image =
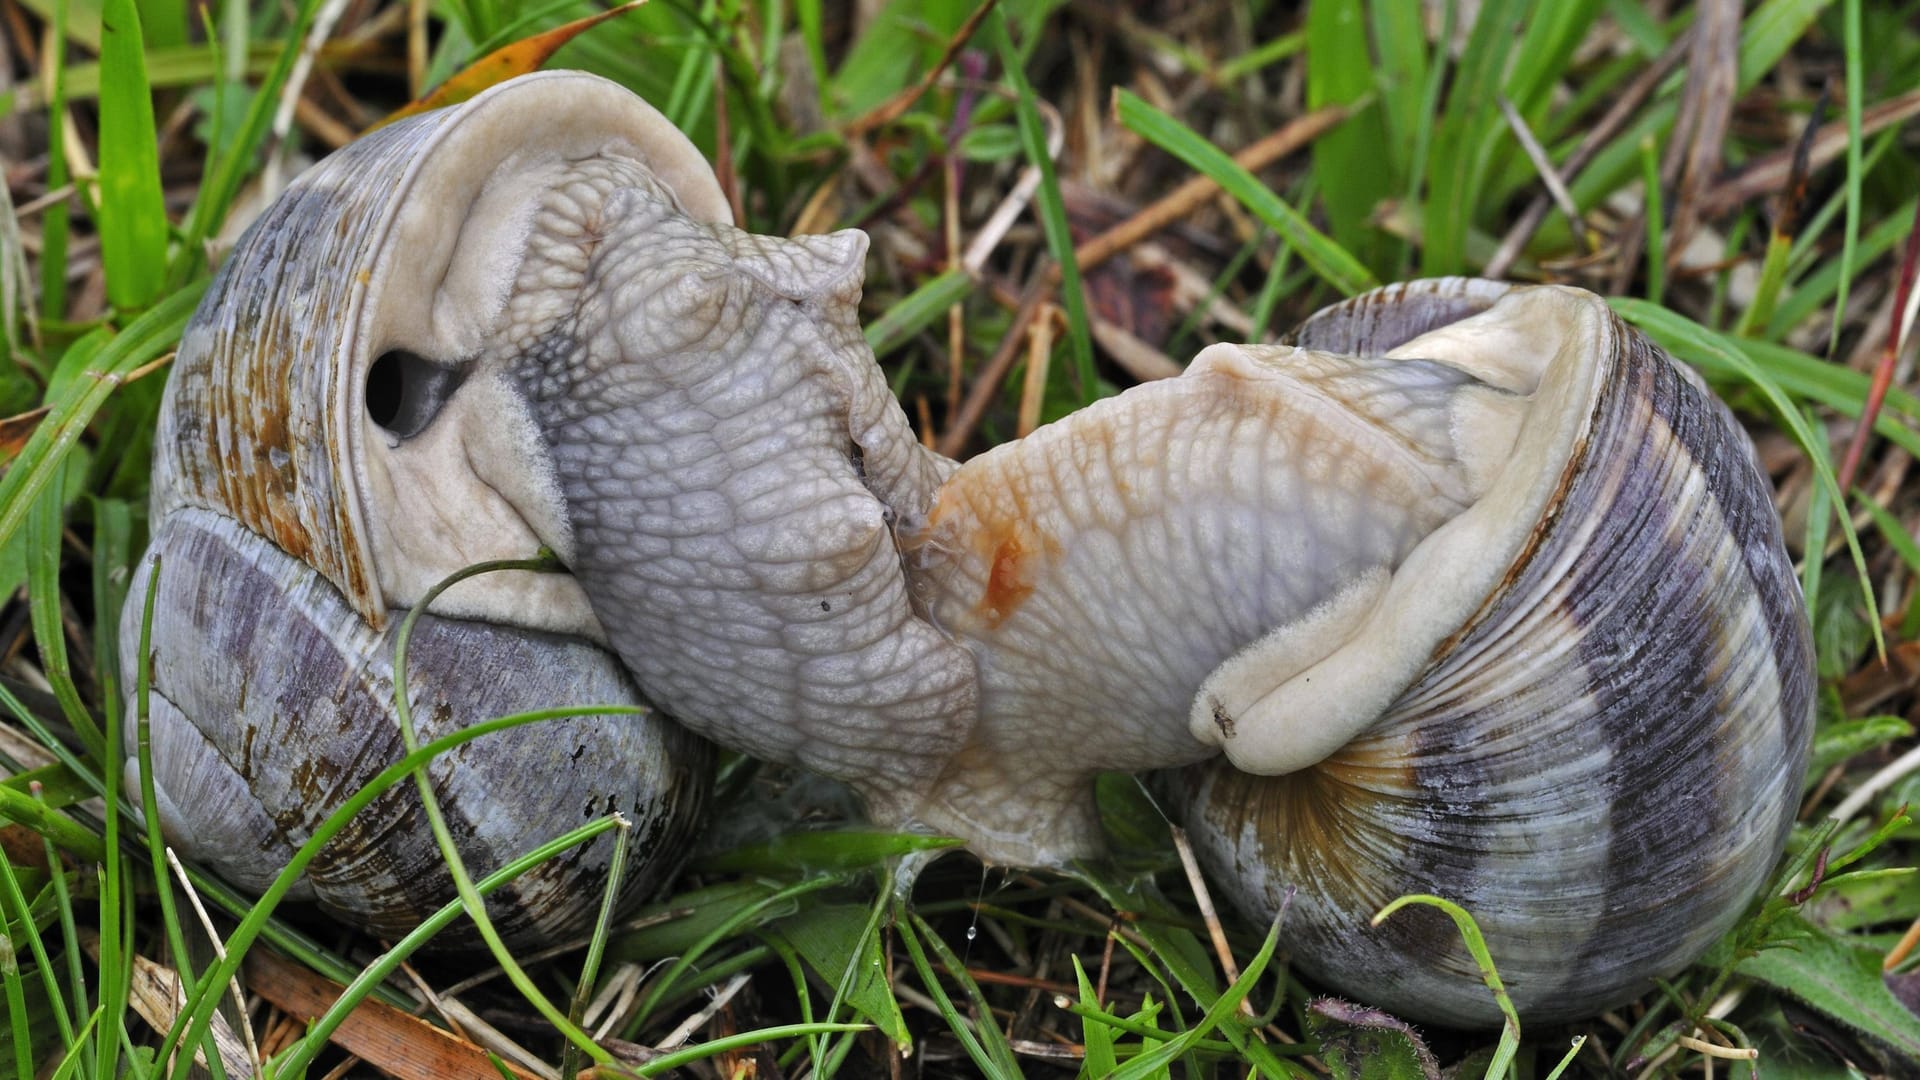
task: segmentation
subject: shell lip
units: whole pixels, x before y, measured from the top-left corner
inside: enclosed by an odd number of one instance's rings
[[[1437,643],[1429,655],[1429,665],[1437,665],[1447,657],[1491,615],[1508,586],[1519,578],[1546,544],[1562,517],[1561,513],[1590,454],[1594,430],[1620,354],[1620,329],[1609,312],[1596,320],[1597,346],[1594,353],[1598,358],[1580,424],[1574,431],[1564,464],[1541,505],[1540,511],[1499,577],[1477,607],[1461,621],[1457,629]]]
[[[1363,610],[1349,613],[1340,647],[1280,680],[1259,675],[1266,639],[1253,643],[1222,664],[1197,693],[1189,726],[1196,738],[1221,747],[1236,767],[1256,774],[1279,775],[1314,765],[1375,724],[1435,661],[1460,645],[1469,631],[1489,614],[1499,583],[1524,570],[1550,535],[1570,482],[1581,467],[1620,342],[1610,314],[1596,296],[1557,287],[1506,287],[1478,312],[1427,325],[1422,333],[1383,351],[1387,357],[1432,359],[1459,367],[1495,388],[1527,391],[1533,398],[1515,443],[1479,501],[1431,533],[1399,564],[1385,587],[1355,601]],[[1239,721],[1231,738],[1212,719],[1223,705]],[[1376,322],[1395,317],[1361,303],[1356,316]],[[1425,301],[1419,292],[1404,287],[1384,302]],[[1386,342],[1355,342],[1375,350]]]
[[[448,205],[470,208],[498,173],[545,153],[582,148],[597,154],[618,146],[646,164],[692,216],[709,222],[732,223],[732,211],[708,164],[693,144],[650,104],[613,81],[587,72],[557,70],[532,73],[496,85],[442,114],[428,114],[411,122],[438,125],[422,143],[409,150],[410,159],[394,183],[366,247],[373,257],[350,275],[346,310],[328,395],[332,401],[325,434],[335,476],[354,478],[355,492],[340,507],[349,535],[364,538],[341,555],[357,565],[366,593],[350,597],[357,611],[374,627],[384,626],[389,605],[411,603],[411,597],[386,597],[371,530],[369,438],[358,394],[382,344],[379,325],[389,290],[441,289],[454,272],[432,254],[402,241],[417,226],[407,218],[420,198],[432,197],[431,214],[446,214]],[[598,626],[589,614],[566,628],[597,636]],[[454,241],[442,240],[449,255],[458,245],[456,229]]]

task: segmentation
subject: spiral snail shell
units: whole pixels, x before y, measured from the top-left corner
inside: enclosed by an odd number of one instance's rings
[[[384,765],[387,615],[465,563],[552,548],[572,575],[477,578],[450,591],[422,649],[415,713],[468,723],[484,712],[630,697],[634,691],[721,745],[846,779],[882,824],[952,832],[989,861],[1055,867],[1099,849],[1090,783],[1098,772],[1176,768],[1198,849],[1221,890],[1262,918],[1293,896],[1286,932],[1302,963],[1332,983],[1415,1016],[1470,1024],[1496,1018],[1450,928],[1414,915],[1369,932],[1365,917],[1401,892],[1439,892],[1472,908],[1524,1012],[1569,1017],[1624,999],[1695,956],[1734,919],[1781,851],[1808,748],[1813,680],[1808,625],[1750,442],[1705,387],[1583,291],[1450,279],[1390,287],[1320,313],[1283,346],[1213,346],[1180,377],[1132,389],[959,466],[922,448],[857,326],[865,238],[854,232],[780,240],[734,230],[703,162],[650,108],[589,75],[553,74],[513,81],[448,114],[395,124],[328,160],[258,223],[219,278],[183,347],[162,421],[154,510],[160,573],[155,767],[169,832],[210,838],[200,853],[241,877],[275,864],[313,809],[343,790],[345,748]],[[593,808],[659,806],[659,851],[682,832],[701,753],[669,728],[613,719],[452,763],[473,836],[551,834]],[[420,859],[363,849],[341,860],[364,913],[370,877]]]
[[[1287,902],[1287,939],[1299,964],[1390,1009],[1459,1025],[1500,1019],[1452,925],[1433,911],[1408,911],[1373,929],[1366,917],[1401,893],[1443,894],[1473,911],[1518,1008],[1538,1020],[1576,1019],[1635,996],[1702,953],[1727,930],[1774,868],[1796,810],[1811,739],[1814,682],[1811,633],[1765,482],[1744,432],[1698,380],[1588,295],[1559,293],[1514,326],[1502,308],[1541,292],[1477,282],[1443,281],[1388,288],[1321,312],[1295,332],[1298,347],[1361,355],[1431,356],[1524,378],[1540,351],[1514,347],[1513,333],[1542,335],[1577,317],[1573,341],[1536,374],[1544,397],[1560,364],[1572,367],[1566,449],[1532,460],[1523,440],[1512,466],[1535,477],[1529,515],[1508,519],[1506,531],[1461,547],[1485,563],[1422,566],[1420,574],[1497,575],[1497,587],[1453,612],[1441,639],[1418,638],[1421,666],[1364,731],[1315,764],[1283,776],[1256,776],[1216,761],[1189,771],[1189,808],[1201,863],[1244,910],[1269,919]],[[1291,701],[1304,723],[1316,713]]]

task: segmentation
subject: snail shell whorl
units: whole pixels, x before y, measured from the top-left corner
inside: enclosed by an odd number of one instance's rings
[[[1497,1023],[1499,1016],[1452,924],[1431,909],[1412,909],[1371,930],[1366,919],[1398,894],[1435,892],[1474,912],[1522,1014],[1547,1020],[1581,1017],[1629,998],[1691,961],[1727,929],[1775,864],[1789,829],[1810,744],[1813,685],[1810,631],[1768,494],[1745,432],[1696,379],[1609,313],[1599,347],[1600,387],[1551,505],[1484,606],[1438,648],[1431,664],[1369,731],[1319,764],[1283,777],[1248,776],[1218,761],[1192,769],[1190,803],[1201,860],[1245,909],[1270,920],[1294,887],[1285,933],[1303,968],[1393,1010],[1453,1024]],[[1374,353],[1491,305],[1507,287],[1448,279],[1376,291],[1309,320],[1298,334],[1304,348]]]
[[[326,581],[225,517],[190,509],[167,519],[153,546],[164,551],[152,635],[158,657],[151,696],[152,755],[163,829],[170,844],[242,887],[262,891],[329,814],[407,750],[392,711],[395,619],[383,632],[369,628]],[[658,715],[566,716],[487,735],[435,758],[427,770],[462,856],[479,875],[574,827],[617,810],[633,828],[621,898],[636,901],[665,883],[703,812],[711,754],[707,745]],[[410,699],[418,736],[425,742],[482,719],[538,709],[640,701],[630,681],[610,655],[588,642],[535,631],[426,616],[417,623],[409,651]],[[403,782],[377,798],[310,862],[296,894],[382,937],[397,937],[456,896],[412,782]],[[611,864],[612,842],[604,836],[538,866],[488,898],[501,934],[521,943],[563,940],[589,923]],[[138,619],[122,626],[128,656],[138,647]],[[477,943],[465,929],[436,939],[440,945]],[[149,563],[133,580],[134,596],[146,594]],[[129,790],[138,792],[137,766],[129,764]]]

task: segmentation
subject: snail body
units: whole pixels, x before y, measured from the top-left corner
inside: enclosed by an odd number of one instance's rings
[[[1291,346],[1214,346],[1180,377],[1135,388],[959,466],[916,441],[857,325],[865,240],[854,232],[782,240],[739,232],[698,155],[636,98],[587,75],[553,74],[512,81],[441,117],[396,124],[328,160],[248,235],[188,333],[161,428],[154,515],[163,569],[154,679],[186,757],[154,756],[175,833],[199,830],[180,785],[207,784],[257,833],[313,797],[313,767],[262,789],[259,736],[326,695],[298,659],[242,665],[289,674],[266,696],[244,677],[179,669],[181,655],[232,656],[269,639],[326,641],[357,701],[379,700],[389,618],[461,565],[551,548],[570,575],[488,575],[445,594],[444,652],[481,658],[417,678],[416,716],[643,697],[722,746],[847,780],[882,825],[949,831],[991,862],[1060,867],[1099,848],[1090,784],[1098,771],[1178,768],[1194,836],[1219,888],[1265,919],[1293,892],[1289,943],[1327,981],[1415,1016],[1475,1024],[1493,1017],[1451,929],[1414,916],[1368,932],[1365,918],[1401,892],[1441,892],[1474,910],[1524,1011],[1571,1016],[1624,999],[1690,959],[1727,925],[1779,856],[1807,752],[1812,692],[1810,633],[1750,443],[1700,383],[1581,291],[1450,279],[1381,289],[1308,320]],[[580,803],[636,808],[700,769],[659,730],[670,766],[639,768],[634,733],[614,725],[473,761],[472,797],[518,773],[537,783],[563,749],[576,786],[552,813],[524,813],[512,841],[579,821]],[[256,576],[302,612],[264,634],[232,631],[219,612]],[[331,734],[276,737],[295,763]],[[371,731],[383,721],[327,711],[323,723]],[[287,842],[240,866],[257,876]]]

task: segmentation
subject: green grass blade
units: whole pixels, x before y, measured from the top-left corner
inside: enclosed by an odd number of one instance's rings
[[[1459,273],[1467,266],[1467,237],[1472,223],[1479,183],[1486,173],[1492,149],[1506,132],[1494,102],[1503,85],[1510,54],[1519,41],[1511,30],[1520,15],[1515,0],[1486,0],[1480,6],[1450,88],[1446,109],[1438,122],[1430,162],[1428,197],[1422,209],[1422,271],[1429,276]]]
[[[1851,276],[1851,267],[1844,267],[1841,259],[1833,259],[1822,264],[1795,284],[1790,294],[1780,301],[1768,322],[1763,336],[1770,341],[1778,341],[1813,315],[1816,310],[1838,300],[1841,283]],[[1883,256],[1904,238],[1917,210],[1916,200],[1908,200],[1862,236],[1856,251],[1854,266],[1863,266]],[[1809,227],[1809,232],[1819,227],[1816,223]]]
[[[142,616],[135,676],[136,703],[134,721],[136,725],[136,752],[140,776],[140,795],[150,867],[172,961],[184,983],[191,984],[194,980],[193,969],[178,914],[173,884],[164,855],[161,831],[155,824],[159,821],[157,797],[151,753],[150,703],[151,699],[151,640],[154,609],[160,577],[164,570],[160,556],[156,554],[152,557],[146,590],[142,599]],[[217,1070],[222,1069],[218,1053],[207,1053],[208,1064]]]
[[[50,1076],[48,1080],[64,1080],[87,1068],[94,1044],[88,1037],[98,1024],[103,1014],[102,1010],[96,1008],[82,1028],[68,1043],[68,1052]]]
[[[0,929],[9,921],[16,921],[26,929],[27,944],[40,978],[42,991],[50,1005],[63,1045],[71,1045],[74,1038],[72,1023],[56,972],[42,936],[35,928],[31,909],[10,858],[0,853]]]
[[[1078,1005],[1082,1022],[1082,1041],[1084,1048],[1083,1073],[1093,1076],[1106,1076],[1118,1066],[1113,1031],[1118,1025],[1108,1022],[1108,1018],[1091,1019],[1089,1013],[1099,1013],[1099,1003],[1094,986],[1089,979],[1077,954],[1071,957],[1080,998]]]
[[[1558,1080],[1564,1073],[1587,1042],[1588,1035],[1580,1035],[1573,1038],[1567,1052],[1552,1070],[1546,1076],[1545,1080]]]
[[[144,37],[150,46],[161,48],[180,45],[187,40],[188,15],[186,5],[180,0],[139,0],[139,19]]]
[[[1228,84],[1260,71],[1303,50],[1308,42],[1303,30],[1277,36],[1217,65],[1210,70],[1219,84]]]
[[[155,48],[150,41],[145,53],[147,83],[150,89],[198,87],[219,78],[227,65],[223,56],[208,45],[197,44]],[[62,68],[66,101],[93,99],[101,93],[103,69],[100,63],[75,63]],[[276,46],[261,44],[242,54],[243,66],[241,74],[260,77],[272,70],[281,50]],[[40,104],[40,95],[28,86],[28,93],[15,102],[14,111],[23,112]]]
[[[983,1011],[976,1023],[970,1024],[948,994],[927,954],[927,944],[923,944],[923,935],[931,942],[935,935],[922,918],[908,911],[904,900],[896,900],[894,911],[899,940],[906,946],[909,959],[919,976],[923,987],[935,1003],[939,1013],[983,1075],[991,1077],[1018,1077],[1021,1073],[994,1024],[991,1011]],[[992,1037],[983,1034],[989,1030],[993,1032]]]
[[[123,736],[116,712],[107,713],[106,748],[102,758],[103,785],[109,797],[104,800],[104,823],[98,905],[100,1003],[104,1011],[101,1053],[96,1067],[101,1080],[116,1076],[121,1042],[126,1033],[126,1012],[130,1006],[132,969],[131,949],[127,945],[135,928],[128,917],[131,894],[125,887],[124,858],[119,848],[121,817],[117,795],[122,790]]]
[[[1816,480],[1836,507],[1844,508],[1847,500],[1839,489],[1825,441],[1812,427],[1776,381],[1747,354],[1739,342],[1714,333],[1680,315],[1639,300],[1620,298],[1609,301],[1617,312],[1671,350],[1677,344],[1682,357],[1711,357],[1753,387],[1774,411],[1775,417],[1795,440],[1812,463]],[[1885,648],[1873,585],[1850,517],[1843,511],[1838,518],[1861,588],[1877,650],[1884,656]]]
[[[1833,0],[1764,0],[1744,21],[1741,33],[1738,84],[1740,92],[1748,90],[1774,69],[1784,55],[1817,19],[1821,12],[1831,4]]]
[[[968,296],[974,288],[973,280],[962,270],[954,269],[944,272],[924,282],[889,307],[865,328],[866,340],[877,357],[883,357],[909,342],[913,337],[945,315],[948,308]]]
[[[1006,80],[1011,84],[1022,145],[1031,165],[1039,171],[1040,181],[1035,201],[1051,254],[1060,276],[1060,299],[1067,315],[1069,347],[1083,404],[1090,404],[1100,396],[1085,296],[1065,207],[1033,88],[1027,81],[1021,61],[998,8],[989,17],[983,29],[999,51]]]
[[[102,255],[109,299],[120,310],[140,310],[153,302],[163,285],[166,260],[167,220],[160,184],[156,128],[147,76],[139,10],[135,0],[106,0],[103,13],[98,209]]]
[[[21,527],[33,502],[55,477],[62,462],[105,401],[133,370],[155,358],[177,342],[207,283],[203,280],[174,293],[135,320],[104,346],[87,372],[50,403],[50,411],[29,437],[26,445],[0,478],[0,547],[4,547]]]
[[[246,175],[251,172],[270,131],[272,118],[281,92],[295,64],[299,49],[282,47],[273,68],[255,91],[238,131],[221,146],[211,147],[198,193],[182,229],[182,242],[169,279],[176,284],[184,284],[202,269],[204,242],[216,233],[227,214]],[[290,43],[302,41],[322,0],[301,0],[292,23],[286,29],[283,40]]]
[[[637,1069],[638,1076],[655,1076],[723,1052],[787,1038],[800,1038],[813,1035],[872,1030],[868,1024],[821,1023],[784,1025],[735,1034],[662,1055]]]
[[[1114,1080],[1143,1080],[1170,1066],[1173,1061],[1186,1054],[1209,1033],[1217,1029],[1230,1029],[1235,1026],[1234,1015],[1255,986],[1271,960],[1278,945],[1281,922],[1276,918],[1262,946],[1236,981],[1210,1005],[1197,1023],[1152,1052],[1136,1058],[1114,1073]]]
[[[41,318],[47,322],[65,318],[68,237],[70,230],[70,200],[62,200],[46,208],[42,221],[41,290]],[[52,49],[43,56],[43,77],[50,87],[49,102],[47,185],[52,191],[67,186],[71,179],[66,158],[66,126],[63,120],[66,112],[67,94],[64,49]],[[67,3],[58,3],[49,19],[52,40],[66,41]]]
[[[1737,92],[1743,94],[1752,89],[1774,66],[1832,0],[1766,0],[1746,17],[1742,24]],[[1567,185],[1577,206],[1586,211],[1597,205],[1631,177],[1638,167],[1639,140],[1649,134],[1663,141],[1673,125],[1678,106],[1670,95],[1645,108],[1640,116],[1609,144]]]
[[[25,1078],[38,1075],[33,1058],[33,1048],[25,990],[25,982],[20,972],[16,947],[12,937],[5,932],[5,924],[0,920],[0,989],[3,989],[11,1024],[11,1039],[14,1052],[15,1076]]]
[[[97,861],[104,856],[104,845],[96,834],[37,800],[8,788],[0,787],[0,819],[21,825],[45,837],[57,847],[88,861]]]
[[[1276,233],[1286,240],[1321,278],[1348,297],[1377,286],[1379,282],[1357,258],[1311,224],[1227,154],[1172,117],[1124,89],[1117,93],[1122,124],[1213,180]]]
[[[1661,304],[1664,293],[1665,253],[1665,219],[1657,150],[1655,140],[1649,135],[1642,138],[1640,145],[1646,235],[1645,248],[1647,282],[1646,297],[1650,303]]]
[[[467,914],[493,958],[522,997],[574,1047],[601,1066],[612,1063],[612,1054],[581,1030],[545,995],[516,959],[497,932],[452,837],[424,760],[414,769],[413,778],[437,846],[458,894],[465,901]],[[553,571],[559,564],[548,555],[532,559],[498,560],[471,565],[448,576],[432,587],[408,612],[395,635],[393,667],[393,701],[395,718],[408,752],[421,749],[411,714],[411,699],[408,690],[408,647],[413,629],[443,591],[467,579],[502,570]]]
[[[1320,188],[1331,236],[1377,272],[1388,273],[1399,256],[1387,247],[1392,238],[1370,224],[1376,207],[1394,192],[1398,170],[1392,167],[1399,149],[1390,141],[1381,109],[1362,109],[1311,144],[1312,169]],[[1310,110],[1329,105],[1351,105],[1373,92],[1376,74],[1366,31],[1367,21],[1361,0],[1319,0],[1307,7],[1307,105]],[[1420,89],[1416,82],[1394,86],[1400,105]]]
[[[1823,584],[1825,558],[1834,499],[1826,487],[1816,484],[1809,493],[1803,545],[1803,551],[1819,554],[1805,558],[1802,563],[1801,584],[1804,601],[1810,612],[1818,612]],[[1824,436],[1824,428],[1814,427],[1810,418],[1806,421],[1816,435]],[[1831,448],[1823,443],[1823,447],[1830,456]]]
[[[632,829],[626,819],[616,814],[611,817],[616,826],[607,879],[603,892],[602,904],[596,918],[574,997],[569,1007],[568,1018],[570,1023],[580,1027],[594,992],[611,925],[615,916]],[[569,1043],[563,1050],[561,1076],[574,1076],[582,1066],[577,1049]]]
[[[1483,979],[1505,1019],[1501,1035],[1485,1075],[1490,1080],[1505,1078],[1519,1046],[1520,1022],[1513,1002],[1500,977],[1483,937],[1471,915],[1457,904],[1440,897],[1428,894],[1415,894],[1400,897],[1388,904],[1372,917],[1370,924],[1377,927],[1394,913],[1411,904],[1420,904],[1438,908],[1454,922],[1468,951],[1481,971]]]
[[[1778,297],[1785,284],[1793,238],[1775,230],[1770,235],[1753,301],[1741,315],[1734,331],[1736,336],[1747,337],[1770,320]]]
[[[1847,128],[1845,190],[1845,222],[1838,285],[1827,349],[1829,356],[1836,351],[1855,265],[1860,216],[1862,168],[1863,53],[1860,0],[1843,0],[1843,43],[1845,58],[1845,112]]]
[[[43,850],[55,895],[70,994],[76,1014],[87,1008],[88,997],[82,949],[79,940],[76,911],[68,884],[63,859],[51,841],[43,838]],[[87,1023],[74,1039],[81,1062],[91,1073],[96,1050],[91,1041],[86,1039],[87,1030],[97,1022],[101,1014],[97,1008]]]
[[[83,701],[73,678],[67,646],[59,580],[63,549],[64,499],[73,462],[64,458],[56,464],[54,476],[36,498],[28,515],[26,532],[29,608],[36,647],[41,655],[43,671],[69,724],[74,728],[87,752],[97,760],[103,759],[104,736]]]
[[[327,817],[297,851],[227,939],[225,956],[201,978],[156,1055],[164,1061],[183,1040],[196,1044],[205,1036],[212,1012],[211,1000],[238,971],[248,949],[258,939],[275,909],[318,854],[365,807],[395,785],[411,778],[415,770],[435,757],[474,740],[502,730],[561,717],[643,713],[638,707],[597,705],[533,711],[487,720],[429,741],[384,769]]]
[[[1602,0],[1563,0],[1550,4],[1534,4],[1528,12],[1528,24],[1511,58],[1511,69],[1505,80],[1505,94],[1536,129],[1544,118],[1551,91],[1566,77],[1574,50],[1586,39],[1603,6]]]
[[[706,952],[741,929],[755,922],[765,913],[784,908],[789,902],[814,892],[842,884],[845,879],[839,875],[822,874],[770,893],[732,912],[674,960],[655,980],[635,1011],[633,1026],[642,1025],[678,986],[678,981]]]
[[[347,983],[340,996],[310,1027],[298,1046],[281,1062],[281,1075],[299,1076],[325,1047],[332,1034],[371,993],[408,958],[465,912],[465,902],[457,897],[423,921]],[[484,897],[568,849],[584,844],[616,826],[613,817],[605,817],[581,826],[511,861],[476,882],[477,892]]]
[[[1403,186],[1419,179],[1417,144],[1428,127],[1427,118],[1433,115],[1438,89],[1429,86],[1429,71],[1444,68],[1444,57],[1429,57],[1428,33],[1420,6],[1412,4],[1376,3],[1365,5],[1378,64],[1373,79],[1380,97],[1385,144],[1376,151],[1394,163],[1392,171],[1396,182]],[[1311,80],[1313,56],[1309,54],[1309,76]]]

